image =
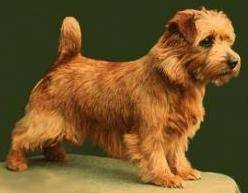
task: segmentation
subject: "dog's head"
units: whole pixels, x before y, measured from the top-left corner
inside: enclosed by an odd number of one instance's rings
[[[203,9],[201,10],[195,10],[191,9],[180,11],[168,22],[166,31],[161,38],[157,47],[156,46],[157,55],[162,61],[159,66],[172,81],[182,84],[186,84],[189,82],[196,81],[202,83],[207,83],[211,82],[217,85],[220,85],[228,81],[230,78],[238,75],[240,68],[240,58],[238,54],[231,49],[235,39],[235,33],[231,22],[224,13],[210,10]]]

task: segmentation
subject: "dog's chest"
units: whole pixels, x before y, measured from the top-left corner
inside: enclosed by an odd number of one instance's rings
[[[190,92],[176,95],[171,97],[170,100],[168,112],[166,125],[165,130],[166,128],[166,133],[171,134],[184,135],[193,136],[199,127],[201,122],[203,121],[204,113],[204,109],[202,103],[202,93],[197,91],[191,92],[193,91]]]

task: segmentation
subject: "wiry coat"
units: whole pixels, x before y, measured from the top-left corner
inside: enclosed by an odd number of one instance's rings
[[[143,181],[166,186],[181,186],[181,179],[198,179],[200,176],[198,171],[192,169],[185,156],[185,152],[187,149],[188,139],[194,135],[204,117],[204,110],[202,103],[205,92],[205,84],[211,80],[203,79],[209,74],[203,66],[207,57],[207,53],[192,45],[198,34],[192,14],[200,16],[200,13],[218,16],[226,22],[230,21],[221,13],[206,11],[187,10],[178,14],[169,22],[167,30],[147,55],[134,61],[124,62],[114,62],[91,59],[80,55],[81,45],[81,34],[79,25],[74,18],[66,18],[63,23],[57,60],[50,68],[48,72],[32,90],[24,117],[16,125],[13,134],[12,148],[7,160],[8,168],[15,170],[22,170],[27,168],[24,152],[41,146],[47,158],[52,159],[65,159],[64,150],[59,145],[62,140],[67,140],[76,144],[82,143],[85,138],[89,138],[93,143],[102,147],[110,156],[134,161],[139,168]],[[233,34],[229,33],[230,39],[233,39]],[[235,70],[232,74],[237,74],[238,70]]]

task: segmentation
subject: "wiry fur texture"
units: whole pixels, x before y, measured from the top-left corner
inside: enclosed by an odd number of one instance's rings
[[[81,34],[79,25],[75,19],[69,17],[64,20],[62,27],[57,61],[50,67],[48,72],[32,90],[24,117],[16,123],[12,136],[12,145],[7,160],[7,167],[12,170],[19,171],[26,169],[27,165],[25,154],[30,149],[41,148],[48,160],[62,161],[66,159],[66,155],[60,144],[64,140],[77,144],[82,143],[88,137],[93,143],[102,147],[110,156],[130,160],[137,164],[143,181],[169,187],[182,187],[182,179],[200,179],[200,174],[197,170],[193,169],[185,156],[187,149],[188,139],[193,137],[204,117],[204,109],[202,104],[206,85],[211,82],[219,85],[225,83],[232,77],[238,74],[240,67],[240,58],[230,47],[234,41],[235,37],[232,25],[229,19],[221,12],[205,10],[193,10],[189,9],[177,13],[168,23],[166,30],[157,43],[148,54],[134,61],[124,62],[114,62],[98,60],[84,57],[80,54],[81,42]],[[209,36],[215,41],[211,47],[202,47],[200,41]],[[230,68],[226,62],[231,58],[235,58],[238,62],[234,68]]]

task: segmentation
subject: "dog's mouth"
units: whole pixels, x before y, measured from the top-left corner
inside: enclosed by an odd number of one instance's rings
[[[224,71],[222,72],[221,72],[214,76],[214,78],[220,78],[224,76],[230,75],[232,73],[229,71]]]
[[[228,82],[231,77],[232,73],[231,71],[223,71],[219,73],[218,73],[212,77],[212,81],[211,82],[218,86],[219,86],[227,82]]]

